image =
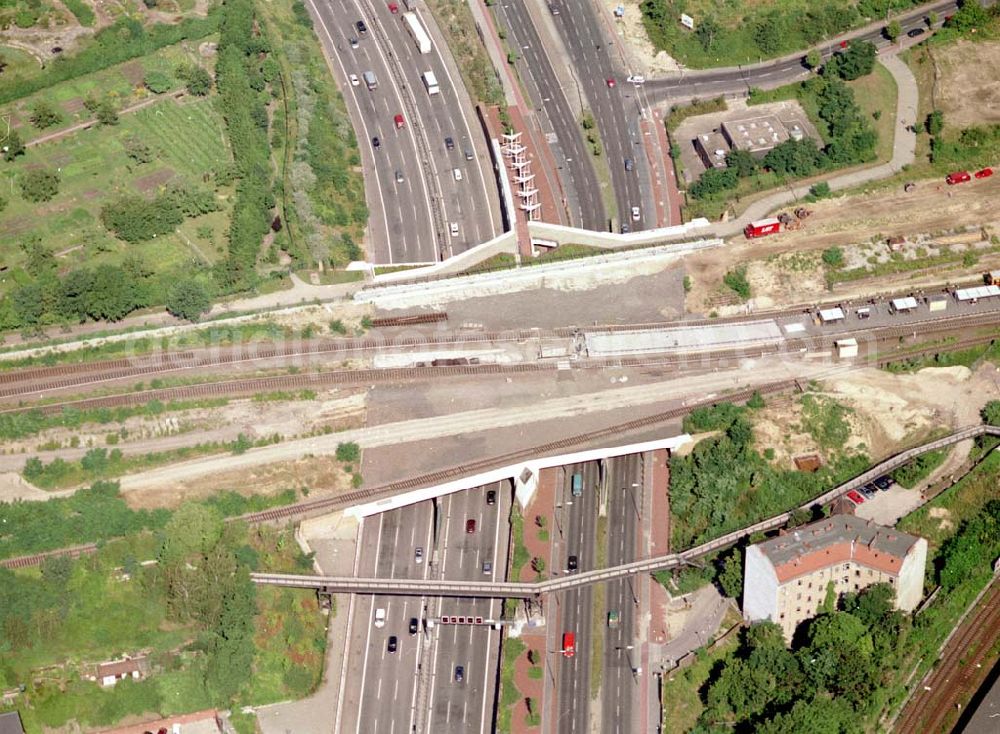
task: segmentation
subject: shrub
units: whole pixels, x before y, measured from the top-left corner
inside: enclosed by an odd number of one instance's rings
[[[193,278],[185,278],[175,283],[168,292],[166,303],[167,310],[175,316],[194,322],[210,309],[211,299],[207,289],[201,281]]]
[[[33,125],[39,129],[44,129],[58,124],[62,121],[62,117],[56,109],[46,100],[37,100],[33,106],[30,115],[30,119]]]
[[[335,456],[338,461],[350,463],[354,463],[358,461],[360,457],[360,448],[358,444],[354,442],[347,442],[343,443],[339,443],[336,449]]]
[[[832,268],[841,268],[844,264],[844,260],[843,251],[838,247],[834,246],[823,251],[822,256],[822,261],[828,266]]]
[[[111,126],[119,124],[119,116],[117,108],[112,100],[106,99],[97,105],[96,114],[97,120],[103,125]]]
[[[812,198],[817,200],[831,196],[831,190],[829,185],[826,181],[812,185],[809,190],[809,193]]]
[[[141,139],[135,136],[128,136],[122,142],[123,147],[127,156],[134,161],[140,164],[150,162],[153,158],[153,153],[150,147],[144,143]]]
[[[31,202],[37,203],[51,200],[58,192],[60,179],[57,173],[44,169],[32,169],[22,173],[18,180],[23,198]]]
[[[927,117],[925,121],[925,129],[930,135],[937,136],[943,131],[944,121],[943,112],[939,110],[933,110]]]
[[[3,156],[5,161],[9,162],[13,161],[16,157],[23,155],[25,151],[25,147],[21,138],[17,130],[12,130],[3,144]]]
[[[144,79],[144,85],[147,89],[155,94],[161,94],[170,90],[173,85],[173,80],[164,72],[154,70],[146,73]]]
[[[746,277],[746,268],[741,266],[726,273],[723,279],[724,284],[736,293],[743,300],[748,300],[751,296],[751,288],[749,282]]]
[[[138,196],[127,195],[103,205],[100,215],[102,223],[120,239],[133,243],[147,240],[172,231],[183,221],[183,215],[178,205],[171,197],[159,196],[150,201]]]

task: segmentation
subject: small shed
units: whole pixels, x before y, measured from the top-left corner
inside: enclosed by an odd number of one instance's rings
[[[817,454],[809,454],[800,456],[794,457],[793,461],[797,470],[805,472],[817,472],[822,465],[821,457]]]
[[[137,680],[143,677],[147,658],[143,657],[131,658],[127,657],[123,659],[99,664],[97,668],[97,679],[101,686],[106,687],[114,686],[120,680],[131,678]]]
[[[929,312],[935,312],[947,310],[948,300],[946,296],[941,295],[932,297],[928,300]]]
[[[900,298],[892,299],[890,305],[892,313],[906,313],[917,309],[918,303],[914,297],[906,297]]]
[[[16,710],[11,712],[0,713],[0,734],[26,734],[19,714]]]
[[[852,358],[858,356],[858,344],[856,338],[850,338],[846,339],[838,340],[835,342],[839,358]]]
[[[901,236],[894,236],[887,239],[887,244],[890,250],[891,251],[896,252],[902,250],[906,243],[906,238]]]
[[[824,324],[837,322],[845,319],[844,311],[841,308],[837,307],[836,308],[824,309],[820,310],[819,315],[821,320]]]

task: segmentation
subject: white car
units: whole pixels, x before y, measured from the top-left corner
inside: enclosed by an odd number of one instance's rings
[[[463,176],[461,170],[457,168],[456,167],[453,171],[454,180],[457,181],[461,181],[463,180]]]
[[[353,86],[359,86],[360,82],[358,77],[357,75],[353,73],[349,75],[350,84]]]
[[[631,215],[632,221],[639,221],[641,217],[640,208],[634,205],[631,209]]]
[[[459,233],[459,228],[457,222],[450,222],[450,233],[452,237],[457,237]]]
[[[383,608],[377,608],[375,614],[374,625],[378,628],[384,627],[386,618],[386,610]]]
[[[635,85],[642,85],[645,81],[644,76],[640,75],[629,75],[627,78],[627,82],[631,83]]]

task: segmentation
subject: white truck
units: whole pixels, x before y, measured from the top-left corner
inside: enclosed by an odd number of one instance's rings
[[[406,27],[421,54],[427,54],[431,52],[432,48],[431,40],[420,21],[418,15],[414,12],[405,12],[403,15],[403,20]]]
[[[440,90],[438,82],[433,71],[426,71],[421,74],[421,76],[423,83],[429,95],[434,95],[439,94]]]

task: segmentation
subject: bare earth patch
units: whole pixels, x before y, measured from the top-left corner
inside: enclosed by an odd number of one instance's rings
[[[950,512],[947,508],[939,507],[933,507],[929,509],[929,516],[935,519],[939,520],[939,526],[942,531],[953,529],[954,524],[950,519]]]
[[[147,193],[155,190],[174,177],[175,173],[172,169],[166,168],[138,178],[133,182],[133,186],[142,193]]]
[[[935,92],[938,105],[944,112],[946,124],[950,127],[961,128],[988,123],[1000,122],[1000,76],[994,73],[984,73],[984,70],[1000,68],[1000,41],[974,42],[961,40],[946,52],[934,56],[940,76]]]

